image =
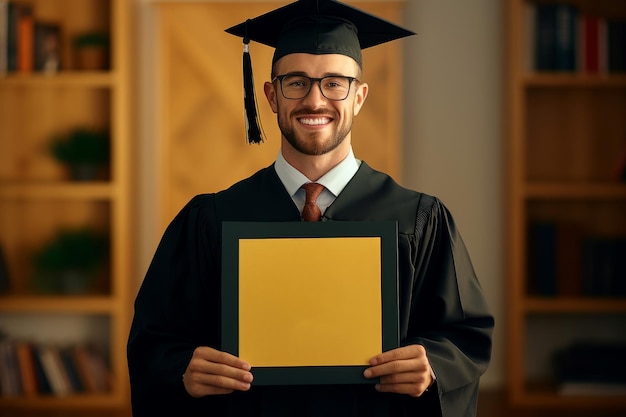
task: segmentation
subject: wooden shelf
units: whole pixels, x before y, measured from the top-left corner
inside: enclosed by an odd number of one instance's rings
[[[620,298],[595,298],[553,297],[528,297],[523,300],[522,305],[522,309],[529,313],[565,314],[588,313],[626,313],[626,299]]]
[[[72,199],[81,200],[85,199],[102,200],[110,199],[114,195],[115,187],[111,183],[105,182],[75,183],[77,182],[57,182],[45,183],[41,182],[36,184],[28,183],[24,184],[18,183],[0,183],[0,199],[23,199],[32,200],[55,199]]]
[[[111,393],[103,394],[88,394],[61,396],[46,395],[34,398],[30,397],[20,397],[6,398],[0,397],[0,410],[7,408],[24,409],[24,408],[43,411],[60,408],[65,411],[70,411],[75,408],[91,409],[103,409],[112,408],[111,401]],[[93,412],[83,410],[83,416],[87,415],[91,416]],[[14,415],[25,415],[20,412]]]
[[[35,347],[45,345],[62,348],[79,344],[91,345],[104,354],[110,377],[110,390],[97,395],[78,393],[68,395],[0,396],[0,415],[129,416],[130,392],[127,374],[126,345],[130,325],[133,234],[130,230],[132,138],[131,79],[132,73],[130,48],[132,3],[125,0],[20,0],[15,3],[30,5],[35,22],[53,22],[59,26],[62,34],[59,53],[62,71],[52,74],[33,72],[0,74],[0,242],[8,269],[9,289],[0,295],[0,313],[3,330],[10,340],[21,340]],[[88,228],[106,236],[108,243],[105,263],[87,293],[57,295],[35,294],[33,255],[63,229]],[[100,181],[68,182],[66,169],[50,156],[49,144],[55,137],[77,129],[91,127],[108,131],[110,139],[110,163],[98,173]],[[109,34],[109,62],[99,70],[83,70],[73,54],[71,39],[87,30]]]
[[[44,295],[9,295],[0,297],[0,312],[42,312],[103,313],[109,313],[114,310],[116,303],[110,296],[103,295],[99,296],[81,295],[48,296]]]
[[[578,73],[527,73],[522,75],[520,81],[522,85],[531,88],[626,88],[626,75],[618,74],[611,74],[593,75]]]
[[[617,408],[622,409],[626,408],[626,399],[621,397],[612,395],[594,396],[577,396],[561,395],[553,390],[534,390],[530,389],[529,393],[518,399],[515,403],[522,404],[526,407],[531,407],[555,409],[565,409],[569,410],[576,409],[582,409],[591,412],[597,409],[613,409]]]
[[[528,198],[574,199],[615,199],[626,200],[626,184],[605,182],[607,183],[573,182],[532,182],[526,183],[523,187],[523,195]]]
[[[103,87],[101,88],[111,87],[115,85],[116,74],[108,71],[95,72],[73,71],[62,71],[54,74],[32,73],[17,74],[11,73],[7,75],[0,76],[0,86],[4,88],[15,87],[30,87],[37,88],[69,86],[82,87]]]
[[[582,71],[532,71],[534,41],[543,38],[528,18],[534,13],[533,6],[548,3],[543,0],[507,0],[505,31],[507,114],[506,136],[507,196],[507,346],[506,350],[508,401],[512,409],[525,411],[522,415],[550,415],[556,410],[573,415],[602,415],[606,412],[621,416],[626,408],[626,398],[603,395],[572,396],[559,394],[554,384],[533,381],[556,379],[550,364],[555,353],[567,349],[583,337],[606,342],[621,340],[626,316],[626,296],[616,284],[616,274],[606,275],[617,261],[605,258],[626,236],[626,183],[617,181],[622,156],[626,150],[626,73],[589,74]],[[550,0],[549,2],[576,6],[571,22],[586,14],[608,19],[626,19],[626,3],[620,0]],[[529,288],[549,294],[593,292],[604,296],[530,296]],[[610,244],[612,249],[598,248],[599,242]],[[555,25],[563,23],[566,9],[563,14]],[[534,225],[546,225],[538,232]]]

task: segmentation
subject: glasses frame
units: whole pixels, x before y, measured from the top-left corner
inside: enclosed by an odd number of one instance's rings
[[[340,75],[331,75],[319,78],[309,77],[305,75],[299,74],[283,74],[275,76],[272,80],[272,83],[279,81],[281,93],[285,99],[292,100],[302,100],[308,96],[314,83],[317,83],[319,90],[323,97],[329,100],[334,101],[343,101],[347,99],[350,94],[352,84],[355,80],[358,84],[360,81],[355,77]],[[283,79],[287,77],[300,77],[308,79],[310,81],[308,90],[306,92],[302,97],[298,98],[291,98],[286,96],[283,89]],[[329,78],[346,78],[349,82],[347,91],[345,97],[340,99],[331,98],[326,96],[321,86],[322,81]]]

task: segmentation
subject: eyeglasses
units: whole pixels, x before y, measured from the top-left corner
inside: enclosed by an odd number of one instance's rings
[[[319,78],[313,78],[302,75],[293,75],[288,74],[276,76],[272,81],[279,81],[283,96],[288,99],[302,99],[308,95],[314,82],[318,83],[321,92],[324,97],[330,100],[338,101],[345,100],[349,94],[352,82],[357,79],[353,77],[343,76],[330,76]]]

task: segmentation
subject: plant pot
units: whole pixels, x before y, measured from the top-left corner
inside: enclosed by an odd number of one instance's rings
[[[106,47],[93,46],[95,47],[84,47],[76,48],[75,51],[76,67],[80,70],[104,70],[108,68],[108,52]]]
[[[100,166],[95,164],[86,164],[77,164],[69,166],[69,170],[71,179],[75,181],[92,181],[97,179]]]
[[[82,294],[86,293],[90,286],[92,281],[92,276],[88,272],[77,270],[69,270],[61,273],[59,278],[60,280],[60,292],[64,294]]]
[[[44,272],[36,275],[33,282],[34,288],[38,293],[49,294],[85,294],[90,288],[94,279],[93,274],[87,271],[78,269],[67,269],[69,270],[54,272]]]

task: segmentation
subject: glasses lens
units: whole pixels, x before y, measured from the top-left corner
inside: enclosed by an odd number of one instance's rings
[[[300,76],[284,76],[281,81],[281,85],[282,91],[285,97],[289,99],[300,99],[304,97],[308,94],[311,85],[311,81],[308,77]]]
[[[347,77],[335,76],[333,77],[327,77],[323,78],[320,82],[321,89],[324,96],[329,99],[336,100],[342,100],[346,98],[349,92],[351,80]]]
[[[311,88],[312,83],[317,80],[305,76],[293,75],[286,75],[281,80],[281,88],[284,96],[289,99],[301,99],[308,95]],[[327,98],[333,100],[343,100],[348,96],[351,82],[351,78],[340,76],[334,76],[330,77],[325,77],[319,80],[319,84],[323,95]]]

